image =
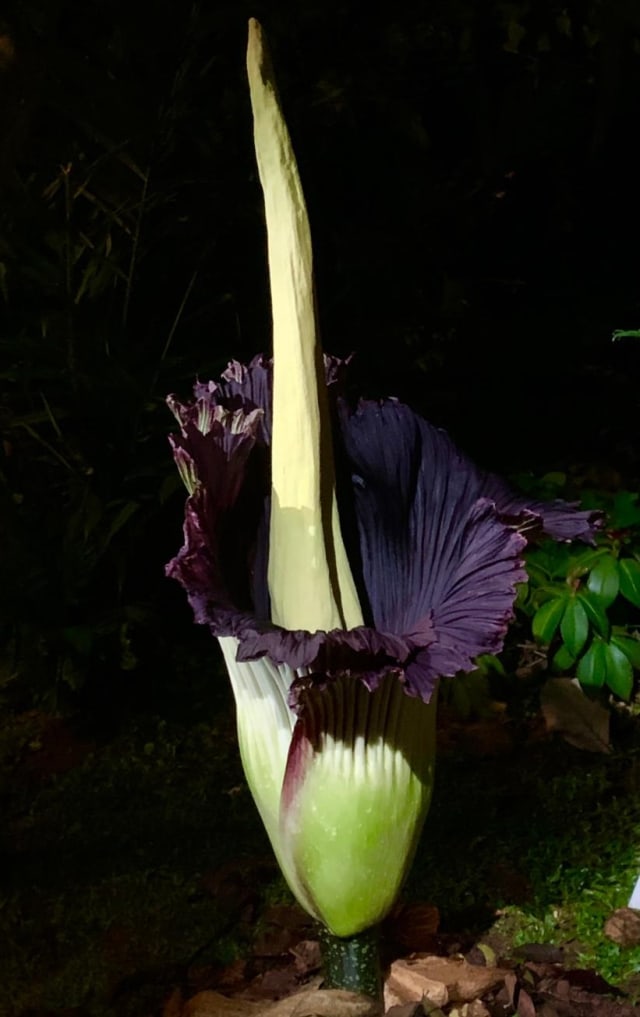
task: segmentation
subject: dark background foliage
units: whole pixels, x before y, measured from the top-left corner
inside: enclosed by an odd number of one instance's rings
[[[158,671],[171,675],[175,647],[194,636],[181,593],[163,578],[163,565],[179,545],[183,499],[165,441],[172,422],[163,400],[170,390],[186,394],[193,378],[215,376],[232,356],[242,360],[270,347],[263,207],[256,175],[244,62],[247,17],[258,16],[270,37],[285,110],[299,161],[313,228],[322,334],[327,351],[355,354],[352,389],[370,395],[397,394],[444,427],[484,466],[508,472],[573,466],[637,483],[639,347],[610,341],[612,330],[640,325],[638,234],[640,225],[634,133],[640,89],[640,12],[633,0],[555,2],[435,0],[428,4],[402,0],[374,15],[363,5],[337,2],[186,4],[161,0],[149,9],[129,2],[18,1],[4,5],[0,25],[0,181],[0,420],[4,441],[0,480],[0,631],[5,657],[2,691],[15,696],[15,675],[29,673],[28,698],[88,694],[101,705],[159,695]]]

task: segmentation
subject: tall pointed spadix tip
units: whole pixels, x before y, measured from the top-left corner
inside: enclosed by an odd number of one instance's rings
[[[362,625],[362,615],[340,531],[336,497],[330,423],[322,354],[316,331],[311,237],[307,211],[290,137],[280,106],[272,67],[260,23],[250,19],[247,64],[254,123],[254,138],[259,174],[264,194],[272,310],[274,363],[272,447],[272,499],[268,575],[272,620],[288,629],[325,630]]]

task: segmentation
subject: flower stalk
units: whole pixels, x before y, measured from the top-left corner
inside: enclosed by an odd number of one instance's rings
[[[381,1001],[383,988],[379,946],[379,927],[375,926],[367,929],[357,935],[345,938],[333,935],[325,926],[319,926],[319,935],[323,964],[324,987],[328,989],[340,989],[359,993]]]

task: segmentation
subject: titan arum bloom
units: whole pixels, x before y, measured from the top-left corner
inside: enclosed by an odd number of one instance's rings
[[[273,323],[273,362],[257,356],[247,367],[233,361],[219,382],[197,383],[192,403],[168,400],[181,428],[171,445],[188,492],[182,548],[166,570],[185,587],[196,621],[208,625],[220,642],[234,691],[241,754],[247,780],[283,872],[297,900],[336,937],[351,941],[386,916],[407,873],[429,804],[433,779],[436,689],[440,678],[473,669],[476,656],[499,651],[512,614],[516,584],[525,578],[520,553],[534,531],[562,539],[592,540],[594,517],[563,503],[530,503],[513,494],[498,478],[481,473],[438,431],[398,401],[348,403],[339,395],[343,364],[322,354],[316,331],[310,230],[297,168],[258,23],[250,21],[248,67],[258,166],[265,200]],[[345,986],[351,979],[344,972],[333,979]]]

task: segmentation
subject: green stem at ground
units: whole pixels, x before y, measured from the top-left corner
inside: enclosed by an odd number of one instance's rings
[[[345,938],[334,935],[323,926],[320,930],[320,938],[324,978],[323,987],[329,989],[342,989],[368,996],[377,1001],[382,1001],[382,982],[379,949],[379,933],[377,927],[367,929],[353,936]]]

